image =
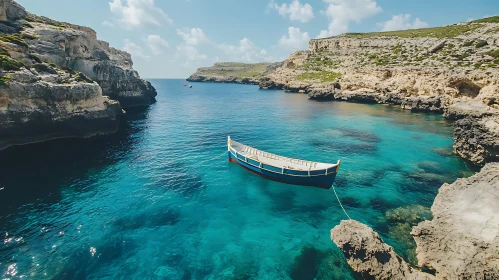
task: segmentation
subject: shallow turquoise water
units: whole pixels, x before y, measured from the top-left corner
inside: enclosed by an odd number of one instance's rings
[[[471,174],[463,160],[450,154],[452,143],[452,128],[441,116],[410,113],[389,106],[309,101],[305,95],[260,90],[255,86],[224,84],[194,84],[193,89],[183,88],[183,80],[153,80],[158,92],[158,102],[147,110],[128,113],[120,131],[115,135],[84,140],[72,139],[12,148],[0,153],[0,278],[57,279],[310,279],[351,279],[353,275],[340,252],[330,240],[328,231],[345,218],[332,191],[270,182],[246,172],[236,165],[228,163],[225,155],[227,135],[246,144],[278,154],[324,162],[343,161],[335,185],[351,217],[372,226],[403,255],[404,248],[391,239],[381,219],[387,210],[412,204],[430,206],[441,184]],[[212,158],[216,160],[199,163]]]

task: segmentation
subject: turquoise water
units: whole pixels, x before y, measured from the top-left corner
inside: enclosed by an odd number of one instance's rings
[[[118,134],[84,140],[70,139],[13,148],[0,152],[0,278],[5,279],[324,279],[351,279],[353,275],[340,252],[330,240],[329,232],[344,216],[332,191],[270,182],[246,172],[226,159],[226,139],[229,134],[235,140],[274,153],[317,161],[332,162],[343,161],[335,186],[350,216],[373,227],[403,254],[404,248],[391,238],[382,220],[387,210],[414,204],[430,206],[441,184],[471,174],[463,160],[451,154],[452,128],[441,116],[410,113],[389,106],[309,101],[305,95],[260,90],[255,86],[225,84],[195,83],[192,89],[184,88],[182,80],[152,80],[158,91],[158,102],[146,110],[128,113]]]

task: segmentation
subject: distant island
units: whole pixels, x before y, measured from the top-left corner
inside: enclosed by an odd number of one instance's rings
[[[199,68],[196,72],[187,79],[187,81],[198,82],[211,82],[228,83],[251,84],[258,84],[260,79],[273,72],[274,72],[284,64],[280,62],[276,63],[257,63],[253,64],[233,62],[219,62],[210,67]]]

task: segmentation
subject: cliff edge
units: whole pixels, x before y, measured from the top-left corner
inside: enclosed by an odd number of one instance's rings
[[[31,14],[13,0],[0,0],[0,150],[10,146],[30,143],[65,137],[88,137],[100,134],[113,133],[118,129],[122,108],[147,105],[155,102],[156,91],[149,82],[142,80],[132,66],[131,55],[110,47],[108,43],[98,40],[95,31],[89,28],[56,21]]]

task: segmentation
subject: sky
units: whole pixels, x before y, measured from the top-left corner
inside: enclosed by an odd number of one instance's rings
[[[367,32],[442,26],[499,14],[498,0],[420,0],[416,1],[392,0],[87,0],[83,1],[65,0],[16,0],[30,12],[57,20],[90,27],[97,31],[98,38],[109,42],[113,47],[124,50],[132,54],[135,68],[143,78],[186,78],[199,67],[209,66],[218,61],[255,62],[267,62],[282,61],[294,51],[308,48],[308,41],[311,39],[336,35],[346,32]]]

